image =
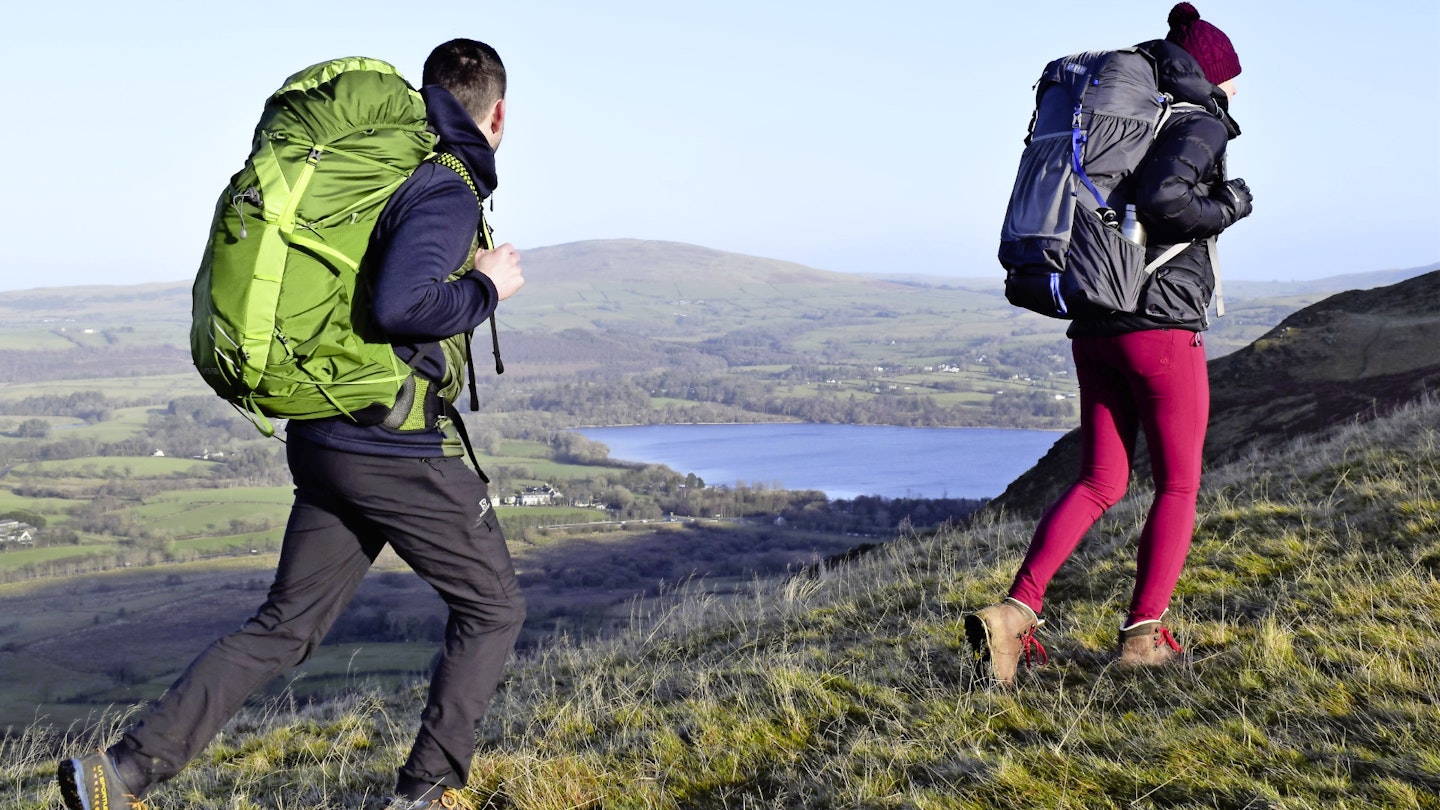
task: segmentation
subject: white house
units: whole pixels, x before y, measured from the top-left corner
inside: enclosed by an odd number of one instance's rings
[[[534,506],[549,505],[562,498],[561,493],[550,485],[535,486],[527,487],[518,495],[517,503],[521,506]]]
[[[34,546],[34,535],[38,530],[33,526],[11,519],[0,520],[0,542],[7,545],[28,546]]]

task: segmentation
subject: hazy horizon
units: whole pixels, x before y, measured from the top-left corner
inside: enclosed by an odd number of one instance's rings
[[[1003,282],[1003,269],[987,274],[978,272],[973,275],[949,275],[934,273],[896,271],[892,272],[873,272],[837,270],[793,262],[817,271],[876,278],[900,278],[933,282],[937,285],[982,282],[992,282],[998,290]],[[39,290],[85,287],[164,285],[193,284],[193,277],[159,278],[130,281],[92,280],[61,284],[24,284],[20,276],[0,276],[0,292],[23,292]],[[1417,265],[1343,270],[1300,280],[1277,278],[1249,278],[1241,279],[1225,278],[1230,282],[1262,284],[1281,283],[1311,284],[1332,278],[1423,271],[1427,272],[1440,266],[1440,255],[1434,260]],[[596,239],[537,246],[522,250],[522,255],[528,251],[540,251],[593,242],[632,241],[629,237],[618,237],[614,239]],[[762,260],[791,261],[770,256],[755,256],[703,245],[665,240],[633,240],[651,242],[666,242],[717,251]]]

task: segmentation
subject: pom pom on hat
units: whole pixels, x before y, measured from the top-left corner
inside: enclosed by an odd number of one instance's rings
[[[1189,2],[1180,2],[1173,7],[1167,19],[1170,29],[1167,40],[1179,45],[1194,57],[1200,65],[1208,81],[1218,85],[1240,74],[1241,68],[1237,55],[1227,35],[1217,27],[1201,19],[1199,12]]]
[[[1175,5],[1170,12],[1167,21],[1171,29],[1181,28],[1200,19],[1199,13],[1190,3],[1182,2]]]

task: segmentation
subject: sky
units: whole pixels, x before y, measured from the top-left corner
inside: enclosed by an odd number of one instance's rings
[[[244,160],[264,101],[290,73],[325,59],[359,54],[391,61],[415,84],[430,48],[455,36],[484,40],[497,48],[509,69],[508,118],[492,222],[500,239],[525,249],[591,239],[632,238],[679,241],[843,272],[999,278],[998,236],[1033,102],[1032,85],[1049,59],[1078,51],[1119,47],[1164,36],[1170,2],[1111,0],[1100,7],[1055,0],[975,4],[956,0],[734,0],[567,2],[544,0],[427,5],[359,0],[336,4],[49,0],[10,9],[1,37],[10,67],[0,137],[5,193],[0,195],[0,289],[192,280],[219,192]],[[1243,68],[1232,110],[1244,133],[1230,145],[1230,168],[1255,191],[1255,213],[1221,239],[1226,278],[1285,280],[1427,265],[1440,260],[1440,7],[1436,0],[1272,2],[1198,0],[1200,14],[1231,36]]]

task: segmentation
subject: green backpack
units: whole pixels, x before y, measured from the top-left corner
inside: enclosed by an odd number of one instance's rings
[[[250,156],[218,200],[206,250],[193,287],[191,358],[204,379],[219,394],[247,413],[265,435],[275,432],[268,418],[311,419],[343,415],[366,425],[385,421],[412,372],[383,338],[366,339],[363,291],[357,291],[357,275],[373,228],[389,196],[431,154],[437,138],[427,130],[425,102],[392,65],[379,60],[355,57],[323,62],[294,74],[268,100],[254,135]]]

